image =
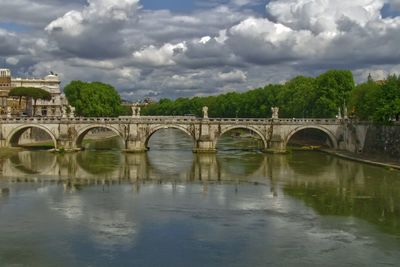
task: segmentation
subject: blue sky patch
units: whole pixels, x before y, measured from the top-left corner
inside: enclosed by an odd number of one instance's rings
[[[11,32],[27,32],[31,30],[28,26],[25,26],[20,24],[9,22],[0,22],[0,28],[4,29]]]
[[[389,4],[385,4],[382,10],[381,11],[382,15],[384,18],[389,17],[393,17],[400,16],[400,11],[394,10]]]
[[[156,0],[142,0],[141,3],[144,9],[156,10],[161,9],[167,9],[173,11],[179,11],[177,12],[188,11],[193,10],[195,7],[195,0],[168,0],[170,1],[162,0],[164,1]]]

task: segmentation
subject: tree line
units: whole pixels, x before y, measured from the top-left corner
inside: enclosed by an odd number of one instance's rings
[[[399,118],[400,110],[400,76],[392,75],[388,76],[386,80],[380,81],[374,81],[370,76],[365,83],[356,85],[351,71],[345,70],[330,70],[316,77],[297,76],[283,84],[272,84],[242,93],[232,92],[215,96],[186,98],[179,98],[175,100],[164,99],[146,106],[143,110],[143,115],[181,115],[190,114],[202,116],[202,106],[208,106],[210,117],[251,118],[262,118],[271,117],[271,107],[280,107],[279,115],[283,118],[334,118],[339,112],[340,107],[342,114],[346,108],[349,116],[361,120],[365,120],[383,123],[388,123]]]
[[[347,108],[349,116],[357,119],[385,123],[400,119],[400,76],[390,75],[383,81],[375,81],[369,76],[366,82],[356,85],[351,71],[345,70],[330,70],[316,77],[297,76],[283,84],[271,84],[242,93],[234,92],[214,96],[185,98],[180,98],[173,100],[164,98],[157,102],[151,103],[142,108],[142,115],[158,115],[175,116],[191,114],[197,116],[202,116],[202,107],[207,105],[210,117],[249,118],[271,118],[271,107],[280,107],[279,115],[283,118],[334,118],[341,108],[342,112]],[[122,105],[120,96],[115,88],[110,85],[98,82],[91,82],[73,81],[64,87],[65,94],[70,104],[75,107],[76,116],[93,117],[114,117],[131,114],[131,107]],[[48,99],[49,95],[36,88],[15,88],[10,91],[10,96],[25,97],[35,99]]]
[[[358,85],[352,92],[349,105],[351,109],[351,115],[361,120],[372,121],[382,123],[389,123],[393,121],[400,121],[400,76],[394,75],[389,75],[385,80],[379,81],[374,81],[369,75],[367,82]]]
[[[208,106],[210,117],[266,118],[271,116],[271,107],[280,107],[280,117],[284,117],[289,118],[294,117],[298,118],[305,117],[309,118],[322,117],[335,117],[338,112],[339,107],[343,108],[351,93],[355,87],[353,76],[350,71],[340,70],[331,70],[315,78],[311,77],[298,76],[289,81],[284,84],[269,84],[262,88],[259,88],[242,93],[232,92],[225,94],[215,96],[186,98],[179,98],[175,100],[162,99],[157,103],[151,104],[144,109],[143,113],[147,115],[176,115],[193,114],[201,116],[201,106]]]

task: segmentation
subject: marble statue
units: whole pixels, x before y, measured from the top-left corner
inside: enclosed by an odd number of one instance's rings
[[[132,113],[132,117],[136,117],[136,106],[134,105],[131,106]]]
[[[61,107],[62,111],[62,118],[67,118],[67,109],[65,105],[64,105]]]
[[[69,116],[70,118],[74,118],[75,116],[75,107],[71,106],[69,106],[70,112]]]
[[[278,119],[279,117],[279,108],[277,107],[273,107],[271,108],[272,114],[272,119]]]
[[[205,106],[202,108],[203,113],[203,117],[204,119],[208,119],[208,108],[209,107]]]

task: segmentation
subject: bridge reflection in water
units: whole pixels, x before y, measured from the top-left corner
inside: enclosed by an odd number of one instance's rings
[[[40,151],[23,151],[2,162],[0,183],[11,188],[10,196],[13,195],[13,184],[32,183],[43,189],[55,185],[63,185],[66,194],[90,187],[103,187],[103,191],[120,184],[132,185],[132,192],[140,194],[141,188],[161,184],[165,189],[173,192],[188,184],[197,184],[202,186],[204,194],[208,194],[211,185],[228,184],[234,185],[231,189],[240,194],[241,185],[261,185],[263,191],[278,202],[289,197],[300,200],[321,215],[350,216],[358,217],[376,225],[384,231],[400,235],[400,184],[399,173],[371,166],[343,160],[320,153],[308,152],[296,152],[291,155],[267,155],[260,153],[244,151],[235,153],[227,152],[217,154],[192,154],[189,150],[187,155],[169,151],[159,151],[137,154],[128,154],[115,151],[88,151],[63,155]],[[169,159],[171,164],[161,160]]]
[[[316,152],[296,152],[286,155],[267,155],[258,150],[257,144],[252,151],[229,147],[243,141],[219,142],[218,154],[192,154],[190,139],[185,141],[182,136],[167,132],[165,142],[154,135],[149,143],[150,149],[147,153],[130,154],[119,151],[85,151],[63,154],[40,151],[22,151],[0,162],[0,188],[10,189],[4,194],[0,194],[1,213],[0,228],[0,262],[12,265],[43,265],[40,259],[49,259],[48,255],[54,255],[54,266],[77,265],[110,266],[110,254],[116,266],[142,266],[143,258],[157,266],[182,261],[182,255],[174,253],[177,247],[184,247],[187,260],[183,265],[208,266],[265,266],[266,262],[287,266],[329,262],[334,257],[344,264],[349,259],[341,255],[362,255],[351,259],[354,265],[379,265],[383,257],[389,264],[399,262],[398,243],[395,237],[400,235],[400,173],[344,160]],[[76,248],[85,253],[84,259],[76,259]],[[170,254],[157,252],[173,248]],[[227,256],[220,257],[221,251],[228,251]],[[378,231],[365,221],[369,222],[383,231]],[[18,255],[8,261],[8,255]]]
[[[370,166],[343,160],[323,154],[310,152],[297,152],[291,155],[269,155],[245,151],[232,153],[204,154],[192,155],[189,150],[186,156],[182,150],[175,154],[168,151],[157,151],[153,153],[129,154],[113,151],[88,151],[63,155],[41,151],[23,151],[2,162],[2,183],[32,182],[44,187],[53,184],[63,184],[66,192],[78,190],[88,186],[110,186],[123,183],[132,184],[135,192],[139,192],[141,187],[151,184],[169,185],[173,189],[178,185],[189,183],[197,183],[203,185],[203,191],[206,193],[210,184],[236,184],[236,190],[240,190],[240,184],[253,184],[268,187],[272,197],[278,198],[283,195],[290,196],[300,199],[320,213],[327,215],[343,215],[360,217],[381,226],[386,230],[400,234],[400,207],[395,203],[400,203],[400,182],[398,173]]]

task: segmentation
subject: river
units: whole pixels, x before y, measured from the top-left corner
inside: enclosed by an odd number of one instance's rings
[[[251,145],[257,146],[257,141],[247,141],[227,137],[220,142],[218,154],[195,155],[191,151],[192,141],[179,132],[166,130],[155,134],[150,141],[150,152],[141,154],[127,154],[117,150],[89,150],[70,154],[57,154],[44,151],[21,151],[1,162],[0,194],[0,266],[400,266],[400,172],[345,160],[317,152],[293,152],[287,155],[267,155],[247,148]]]

